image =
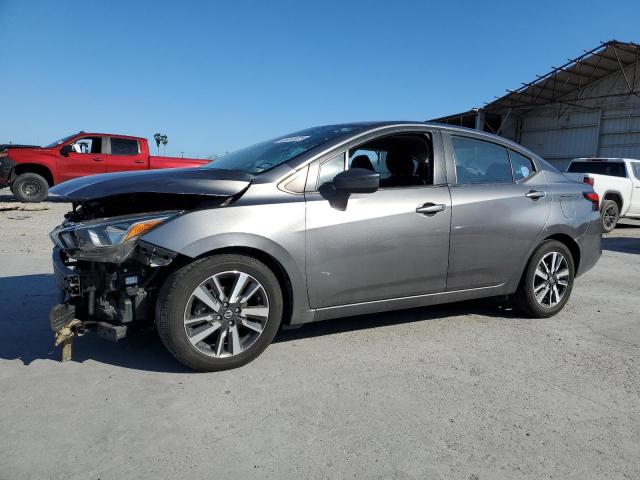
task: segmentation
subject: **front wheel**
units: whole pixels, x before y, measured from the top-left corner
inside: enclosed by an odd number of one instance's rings
[[[575,268],[572,255],[568,248],[560,242],[553,240],[543,242],[534,252],[524,273],[517,291],[513,296],[513,304],[516,309],[525,315],[536,318],[543,318],[550,317],[560,312],[567,302],[571,293],[575,276]]]
[[[160,292],[156,309],[156,327],[165,346],[181,363],[197,371],[219,371],[241,366],[256,358],[272,341],[280,325],[283,312],[283,300],[278,280],[268,267],[256,259],[248,256],[224,254],[197,260],[177,270],[168,277]]]
[[[45,178],[38,174],[29,172],[18,175],[12,183],[11,188],[12,192],[20,202],[27,203],[35,203],[40,202],[47,198],[49,186]]]

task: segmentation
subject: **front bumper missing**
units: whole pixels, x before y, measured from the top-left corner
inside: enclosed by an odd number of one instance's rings
[[[88,290],[91,303],[95,300],[95,274],[91,272],[81,273],[70,267],[64,262],[61,250],[57,247],[53,249],[52,260],[54,275],[59,292],[59,303],[51,308],[49,315],[50,326],[55,336],[54,346],[62,345],[62,361],[72,360],[72,341],[74,337],[83,335],[88,332],[95,331],[100,337],[112,341],[117,341],[126,337],[128,327],[124,325],[114,325],[104,321],[84,320],[79,319],[76,311],[76,307],[72,302],[78,300],[82,301],[83,294]]]
[[[123,325],[113,325],[106,322],[98,321],[82,321],[76,317],[75,307],[67,303],[63,304],[58,304],[52,307],[49,314],[50,325],[55,337],[54,344],[56,346],[62,345],[61,358],[62,361],[68,361],[72,359],[72,339],[77,336],[83,336],[86,332],[95,331],[102,338],[115,342],[126,337],[127,333],[127,326]]]

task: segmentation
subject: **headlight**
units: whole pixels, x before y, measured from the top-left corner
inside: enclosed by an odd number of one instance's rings
[[[170,219],[176,216],[180,212],[163,212],[159,213],[141,216],[128,216],[81,223],[58,227],[51,232],[50,236],[53,242],[60,247],[69,251],[70,255],[75,258],[120,263],[131,253],[137,238]]]

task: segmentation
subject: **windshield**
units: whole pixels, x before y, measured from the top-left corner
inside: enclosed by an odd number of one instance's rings
[[[65,142],[75,136],[77,134],[73,134],[68,136],[67,136],[60,139],[44,147],[45,148],[53,148]]]
[[[362,125],[332,125],[307,129],[250,146],[225,155],[202,167],[229,170],[237,170],[251,174],[258,174],[284,163],[326,142],[337,139],[342,136],[352,135],[366,128]]]

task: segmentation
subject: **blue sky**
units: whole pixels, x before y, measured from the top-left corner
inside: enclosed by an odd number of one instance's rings
[[[511,2],[346,1],[146,1],[36,1],[0,0],[0,142],[45,143],[79,130],[115,132],[151,137],[157,130],[169,135],[168,154],[200,156],[236,149],[244,145],[309,126],[347,121],[393,119],[421,120],[466,110],[513,89],[607,39],[639,42],[640,1],[597,2]]]

